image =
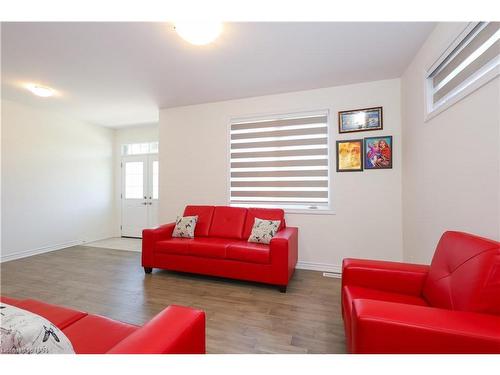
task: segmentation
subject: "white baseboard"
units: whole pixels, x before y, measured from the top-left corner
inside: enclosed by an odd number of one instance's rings
[[[31,256],[54,251],[74,246],[80,245],[85,242],[81,240],[75,240],[64,243],[53,245],[46,246],[34,249],[18,252],[14,254],[6,255],[2,255],[0,259],[0,263],[2,263]]]
[[[341,270],[342,270],[341,266],[337,265],[322,263],[312,262],[298,261],[296,267],[297,269],[312,270],[317,271],[328,272],[336,274],[341,275]]]

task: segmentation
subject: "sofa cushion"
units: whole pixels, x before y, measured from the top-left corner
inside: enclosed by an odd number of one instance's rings
[[[213,238],[210,237],[206,238],[201,238],[197,239],[190,244],[188,250],[189,255],[211,258],[219,258],[223,259],[226,258],[226,250],[228,246],[234,242],[234,240],[223,238]]]
[[[227,259],[236,260],[244,262],[265,264],[270,263],[270,249],[269,245],[254,243],[250,243],[242,241],[238,243],[230,244],[227,249]]]
[[[88,314],[84,312],[47,303],[31,299],[27,299],[15,304],[16,306],[41,316],[45,318],[60,329],[63,329],[86,316]]]
[[[254,226],[253,226],[251,234],[248,240],[248,242],[260,243],[265,244],[269,244],[272,239],[278,231],[281,224],[281,220],[264,220],[259,218],[255,218]]]
[[[75,354],[70,341],[60,329],[44,317],[21,308],[4,303],[1,303],[1,347],[0,352],[3,354]]]
[[[77,354],[96,354],[105,353],[125,338],[137,330],[138,327],[99,316],[88,315],[62,330],[72,343],[74,349]]]
[[[156,242],[156,251],[160,253],[166,253],[184,255],[188,255],[188,250],[189,244],[194,241],[194,239],[180,238],[169,238],[169,239]]]
[[[209,232],[209,237],[214,237],[240,239],[242,238],[243,229],[247,212],[246,208],[222,206],[216,206],[214,212],[212,222]]]
[[[255,219],[256,218],[267,220],[280,220],[281,222],[280,226],[278,230],[280,230],[286,226],[284,218],[284,210],[280,209],[255,208],[248,208],[243,234],[243,239],[248,239],[251,234]]]
[[[172,237],[177,238],[194,238],[195,234],[195,228],[198,220],[198,216],[186,216],[180,217],[178,216],[175,223],[175,226],[172,233]]]
[[[195,230],[195,237],[204,237],[208,236],[211,223],[215,207],[214,206],[192,205],[187,205],[184,211],[184,216],[198,216],[197,224]]]

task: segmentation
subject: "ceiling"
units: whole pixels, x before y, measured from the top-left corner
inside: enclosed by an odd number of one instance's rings
[[[35,106],[41,106],[62,111],[79,119],[108,127],[117,127],[158,122],[158,108],[164,108],[209,102],[400,77],[404,70],[434,27],[434,23],[347,22],[309,23],[225,23],[223,34],[213,43],[206,46],[193,46],[178,37],[170,23],[30,23],[2,23],[1,39],[2,65],[2,97]],[[50,98],[37,98],[22,87],[29,82],[44,84],[58,90],[59,96]]]

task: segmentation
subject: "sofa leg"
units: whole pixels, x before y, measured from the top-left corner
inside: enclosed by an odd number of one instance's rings
[[[279,291],[282,293],[286,293],[287,287],[286,285],[282,286],[279,286]]]
[[[144,267],[144,271],[147,275],[148,274],[152,273],[152,268],[150,267]]]

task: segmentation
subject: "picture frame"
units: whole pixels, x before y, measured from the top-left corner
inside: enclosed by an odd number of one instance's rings
[[[364,138],[364,157],[363,155],[365,169],[369,170],[374,169],[392,169],[393,165],[393,136],[379,136],[377,137],[370,137]]]
[[[337,157],[336,160],[337,172],[354,172],[363,171],[363,139],[354,139],[350,140],[340,140],[336,142],[336,153]]]
[[[370,107],[372,108],[367,108],[352,110],[338,112],[339,130],[339,134],[367,131],[383,130],[383,107]]]

